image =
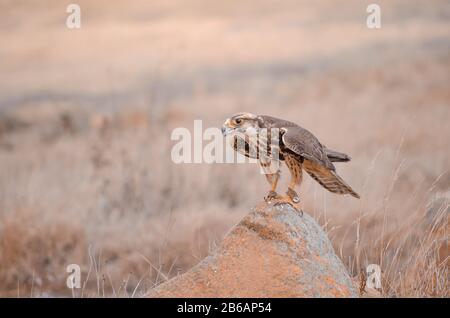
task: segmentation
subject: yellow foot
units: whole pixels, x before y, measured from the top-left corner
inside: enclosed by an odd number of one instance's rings
[[[272,203],[273,203],[274,206],[285,204],[289,204],[303,216],[303,212],[301,207],[300,202],[295,203],[290,196],[286,195],[278,195],[277,197],[267,202]]]
[[[276,200],[281,197],[274,191],[269,191],[269,192],[265,198],[264,196],[264,200],[269,203],[273,201],[274,200]]]
[[[293,189],[289,188],[288,187],[288,191],[286,193],[287,196],[290,197],[291,201],[294,203],[298,203],[300,202],[300,198],[299,196]]]

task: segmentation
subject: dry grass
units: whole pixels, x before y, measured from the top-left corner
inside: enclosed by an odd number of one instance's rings
[[[338,171],[362,196],[361,200],[329,194],[308,178],[301,190],[305,209],[326,228],[336,250],[355,279],[367,264],[381,264],[384,297],[449,297],[449,254],[450,142],[450,101],[449,6],[442,0],[415,12],[403,1],[382,2],[384,21],[382,30],[370,31],[364,27],[365,5],[358,1],[337,11],[332,0],[304,4],[289,0],[282,6],[271,0],[256,7],[250,2],[210,5],[201,1],[163,1],[152,6],[140,1],[126,8],[79,1],[89,18],[78,33],[61,28],[59,12],[65,13],[65,7],[50,0],[47,6],[23,10],[23,5],[16,1],[3,3],[0,12],[0,36],[12,45],[0,48],[0,74],[0,100],[0,296],[71,296],[73,292],[65,286],[67,264],[81,264],[83,287],[73,296],[138,296],[159,283],[189,269],[219,243],[226,231],[263,197],[267,190],[264,178],[253,165],[174,165],[170,159],[170,133],[174,127],[192,127],[194,119],[203,119],[204,127],[221,125],[225,117],[240,110],[289,118],[313,131],[328,147],[351,154],[352,163],[338,165]]]

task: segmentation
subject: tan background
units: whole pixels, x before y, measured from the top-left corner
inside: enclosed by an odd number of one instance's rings
[[[438,239],[423,223],[423,217],[438,214],[448,219],[450,143],[450,5],[448,1],[378,1],[382,9],[382,29],[372,31],[366,27],[366,6],[373,1],[198,1],[78,1],[82,11],[82,29],[70,30],[65,27],[67,1],[10,1],[0,3],[0,295],[43,296],[71,295],[65,284],[65,265],[76,262],[82,266],[83,295],[138,295],[159,283],[190,268],[218,244],[226,231],[266,194],[267,186],[255,165],[174,165],[170,159],[170,133],[174,127],[192,128],[194,118],[204,120],[204,127],[220,127],[225,118],[238,110],[289,118],[315,133],[326,146],[351,154],[353,162],[338,165],[338,171],[362,196],[361,200],[328,194],[308,178],[300,191],[306,210],[325,226],[336,250],[353,276],[369,263],[382,264],[385,295],[448,295],[448,263],[437,262],[425,252],[449,237],[447,228],[441,225]],[[444,202],[442,210],[435,205]]]

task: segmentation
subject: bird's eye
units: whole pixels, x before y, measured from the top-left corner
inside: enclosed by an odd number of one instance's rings
[[[235,120],[236,124],[241,124],[242,123],[242,119],[239,118]]]

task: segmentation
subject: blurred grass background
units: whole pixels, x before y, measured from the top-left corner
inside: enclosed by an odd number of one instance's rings
[[[357,282],[360,269],[373,262],[383,266],[383,296],[449,296],[448,228],[450,140],[450,3],[446,1],[380,1],[383,28],[376,30],[366,28],[366,8],[371,1],[346,1],[344,5],[330,0],[308,1],[180,1],[80,1],[82,26],[78,31],[65,28],[66,6],[73,1],[5,1],[0,2],[0,271],[0,296],[72,296],[66,285],[66,265],[77,262],[82,268],[83,296],[137,296],[165,280],[191,268],[219,243],[226,231],[266,194],[267,186],[256,165],[208,164],[174,165],[170,158],[170,132],[177,127],[193,128],[193,119],[203,119],[203,127],[220,127],[226,117],[240,110],[290,119],[315,133],[326,146],[352,155],[352,163],[338,165],[338,172],[363,196],[360,201],[327,193],[307,177],[301,190],[305,211],[313,215],[328,230],[332,243]]]

